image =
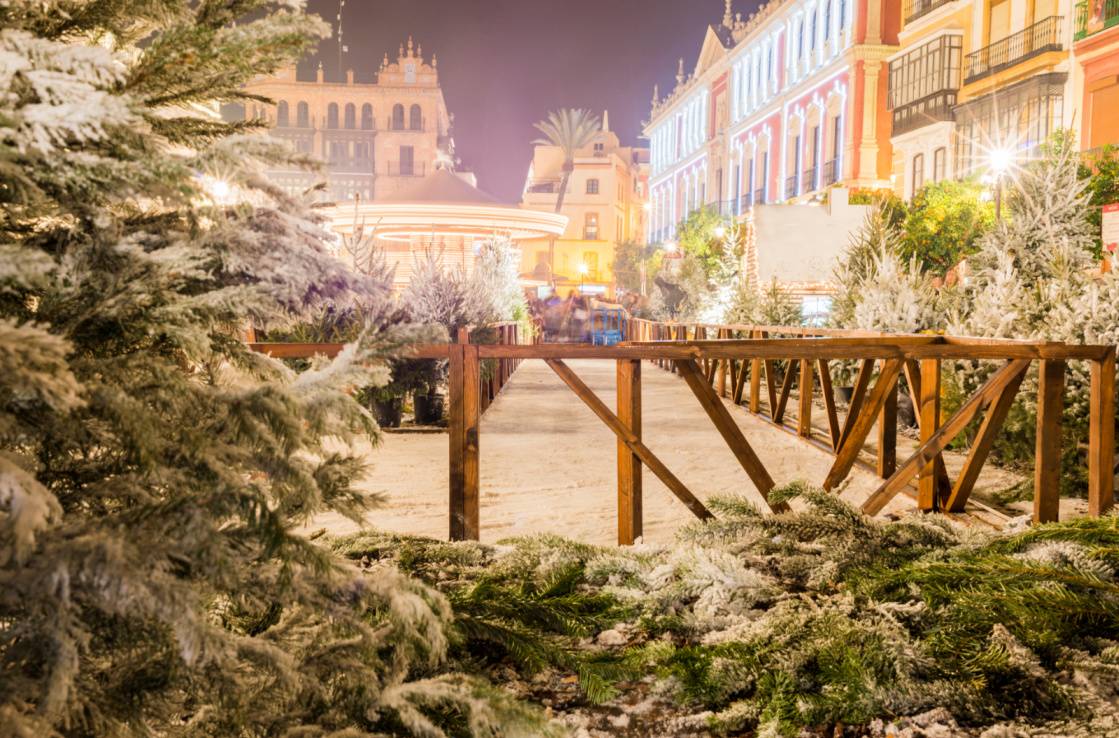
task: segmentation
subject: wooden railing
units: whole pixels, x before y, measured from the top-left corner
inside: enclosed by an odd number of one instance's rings
[[[769,421],[829,450],[835,457],[822,485],[833,490],[850,474],[872,430],[878,426],[877,471],[883,482],[862,505],[867,514],[878,514],[895,495],[916,479],[919,509],[962,512],[1030,363],[1040,362],[1034,491],[1034,520],[1049,521],[1058,519],[1061,421],[1065,367],[1068,361],[1088,361],[1092,370],[1089,457],[1089,514],[1098,515],[1111,507],[1115,408],[1115,347],[767,326],[668,324],[633,319],[626,324],[628,341],[613,347],[578,344],[445,344],[412,347],[409,356],[449,359],[449,531],[452,541],[480,537],[479,498],[480,418],[483,406],[482,362],[493,359],[507,368],[524,359],[542,359],[617,437],[618,543],[631,545],[642,533],[642,466],[647,468],[701,520],[712,516],[705,506],[641,439],[641,362],[651,362],[680,374],[763,498],[777,485],[733,419],[725,399],[762,418],[763,398]],[[992,360],[1004,364],[942,424],[940,416],[940,369],[944,360]],[[565,362],[571,358],[616,361],[617,413],[595,394]],[[898,380],[904,374],[919,422],[919,447],[899,464],[896,457],[896,404]],[[980,413],[984,416],[956,481],[950,481],[941,453]],[[833,395],[829,361],[854,360],[859,367],[843,422]],[[828,429],[824,441],[813,440],[812,409],[817,385],[824,403]],[[321,345],[296,353],[296,347],[256,344],[253,348],[279,356],[308,355],[306,351],[330,353]],[[796,387],[797,425],[785,426],[784,418]]]

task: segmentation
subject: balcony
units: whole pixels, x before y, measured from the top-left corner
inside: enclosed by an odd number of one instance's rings
[[[795,174],[786,179],[785,184],[785,198],[789,199],[797,196],[798,192],[797,181],[799,177]]]
[[[422,162],[389,162],[387,174],[390,176],[411,177],[421,177],[425,176],[425,164]]]
[[[753,198],[753,205],[759,205],[766,204],[766,195],[765,188],[759,188],[754,191]]]
[[[1088,3],[1081,2],[1076,5],[1076,28],[1074,39],[1078,41],[1086,37],[1115,26],[1119,24],[1119,0],[1104,0],[1098,14],[1090,17]],[[1097,5],[1093,1],[1092,5]]]
[[[818,189],[817,184],[817,180],[818,166],[813,166],[804,170],[802,179],[803,189],[806,193]]]
[[[904,7],[904,18],[907,25],[928,14],[934,10],[953,1],[951,0],[905,0]]]
[[[752,194],[748,192],[748,193],[741,195],[739,199],[739,212],[742,213],[750,209],[754,204],[754,200]]]
[[[954,120],[954,114],[953,110],[957,103],[957,89],[947,89],[938,91],[919,100],[894,108],[893,113],[892,135],[896,136],[922,127],[933,122]]]
[[[1021,31],[968,55],[966,59],[964,84],[969,84],[1008,68],[1048,51],[1060,51],[1062,47],[1061,34],[1063,16],[1051,16]]]
[[[526,193],[553,194],[558,193],[561,182],[561,178],[540,178],[531,180],[526,187]]]
[[[824,163],[823,168],[823,179],[822,186],[827,187],[839,181],[839,159],[835,158]]]

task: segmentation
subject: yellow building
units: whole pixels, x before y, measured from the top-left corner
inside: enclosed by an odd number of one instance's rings
[[[569,218],[564,236],[554,242],[554,280],[558,293],[566,296],[571,290],[613,296],[615,287],[612,266],[616,245],[628,241],[644,243],[648,176],[648,149],[622,146],[616,134],[609,130],[608,114],[604,119],[603,128],[589,147],[577,153],[569,179],[561,213]],[[521,201],[521,207],[539,211],[554,210],[562,181],[564,159],[562,150],[554,146],[536,145]],[[522,242],[522,272],[527,283],[548,289],[550,243],[546,238]]]
[[[892,116],[893,172],[895,191],[907,199],[928,182],[985,174],[989,167],[993,150],[1004,152],[1013,160],[1023,161],[1037,154],[1037,149],[1055,130],[1073,125],[1071,74],[1072,8],[1070,0],[903,0],[900,50],[889,59],[889,104]]]
[[[355,82],[354,70],[348,70],[344,81],[327,81],[320,63],[315,80],[298,79],[294,66],[249,84],[246,91],[277,101],[274,106],[255,104],[227,112],[228,116],[267,120],[271,125],[270,136],[290,142],[295,150],[317,156],[326,163],[328,189],[323,198],[337,202],[360,197],[362,201],[378,200],[411,188],[420,179],[436,171],[436,162],[452,163],[454,154],[450,117],[439,81],[436,57],[425,60],[422,50],[409,38],[406,46],[402,44],[396,61],[390,63],[387,53],[372,81]],[[271,179],[290,191],[303,191],[315,183],[316,176],[294,169],[268,172]]]

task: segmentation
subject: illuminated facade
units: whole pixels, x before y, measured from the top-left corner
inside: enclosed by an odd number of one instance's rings
[[[904,0],[900,51],[890,59],[889,92],[893,131],[895,189],[899,195],[909,198],[924,184],[949,177],[960,178],[987,173],[993,153],[1021,163],[1036,155],[1040,145],[1058,128],[1074,129],[1079,135],[1081,148],[1090,149],[1119,141],[1119,0],[1091,0],[1074,4],[1069,0]]]
[[[568,219],[567,231],[555,242],[554,253],[555,284],[560,295],[578,289],[599,294],[612,295],[614,291],[613,261],[617,244],[628,241],[644,243],[649,164],[649,149],[622,146],[618,137],[609,127],[609,117],[605,115],[602,130],[591,145],[577,153],[561,211]],[[536,145],[521,201],[522,207],[539,211],[554,211],[562,175],[563,152],[556,146]],[[549,240],[535,240],[522,243],[522,271],[527,281],[542,285],[549,284]]]
[[[256,79],[246,90],[276,101],[276,105],[251,104],[232,114],[268,120],[272,137],[289,142],[295,150],[314,155],[326,163],[328,190],[324,197],[328,200],[377,200],[404,190],[436,170],[436,162],[451,163],[454,156],[450,117],[440,85],[436,57],[426,60],[410,38],[401,48],[396,61],[390,63],[387,53],[373,82],[356,82],[353,69],[347,71],[345,81],[326,81],[321,63],[314,80],[298,79],[294,66],[271,77]],[[269,171],[270,178],[290,192],[302,192],[314,184],[317,177],[299,169]]]
[[[1074,96],[1081,104],[1078,117],[1080,128],[1080,140],[1082,149],[1094,149],[1109,144],[1119,143],[1119,0],[1090,0],[1077,3],[1075,8],[1074,47],[1076,89],[1080,92]]]
[[[645,130],[651,144],[649,239],[653,242],[669,240],[681,220],[700,207],[717,207],[726,214],[742,214],[755,204],[816,200],[828,187],[839,184],[876,189],[891,186],[890,120],[886,107],[885,59],[897,49],[899,3],[882,0],[774,0],[744,21],[733,13],[729,0],[722,24],[709,27],[695,70],[688,76],[681,59],[675,89],[663,100],[655,91],[651,118]]]

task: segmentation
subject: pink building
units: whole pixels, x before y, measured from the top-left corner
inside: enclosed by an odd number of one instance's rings
[[[891,187],[890,117],[887,108],[886,60],[897,48],[901,4],[884,0],[773,0],[747,19],[735,14],[730,0],[721,24],[709,28],[694,71],[687,75],[681,59],[675,89],[663,100],[655,91],[651,116],[645,130],[651,148],[649,241],[654,243],[671,238],[679,222],[700,207],[711,207],[735,216],[758,204],[807,201],[820,198],[828,187],[841,184],[852,188],[885,189]]]

